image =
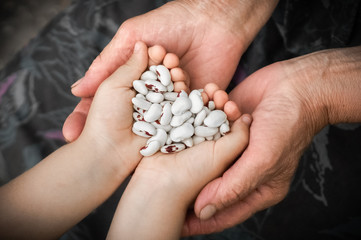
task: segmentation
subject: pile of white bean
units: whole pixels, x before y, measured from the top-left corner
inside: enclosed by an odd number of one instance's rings
[[[133,87],[138,94],[132,100],[134,110],[133,117],[135,121],[132,130],[136,135],[149,138],[146,145],[139,152],[144,156],[149,156],[159,151],[166,153],[177,152],[207,140],[216,140],[230,131],[229,123],[226,114],[221,110],[215,110],[215,105],[213,101],[209,101],[207,106],[204,105],[201,95],[202,90],[193,90],[189,95],[184,91],[178,92],[173,92],[174,87],[169,70],[163,65],[152,66],[140,76],[140,80],[133,80]]]

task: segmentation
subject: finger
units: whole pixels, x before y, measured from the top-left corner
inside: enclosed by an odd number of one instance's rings
[[[169,69],[171,69],[179,66],[179,59],[177,55],[173,53],[167,53],[164,58],[163,63],[163,65]]]
[[[187,85],[186,86],[185,82],[174,82],[174,91],[177,92],[181,92],[183,90],[188,93],[189,93],[189,89]]]
[[[213,100],[214,93],[218,90],[219,90],[219,88],[217,84],[213,83],[211,83],[207,84],[204,88],[204,92],[207,93],[208,96],[210,100]]]
[[[171,76],[174,83],[177,82],[184,82],[188,87],[190,83],[190,79],[189,74],[182,69],[178,67],[177,67],[170,69]]]
[[[84,127],[87,116],[91,105],[92,99],[90,98],[83,98],[85,99],[81,99],[81,100],[75,108],[73,112],[68,116],[64,123],[62,131],[63,135],[67,142],[72,142],[76,140],[80,135]]]
[[[243,200],[244,197],[248,195],[258,187],[268,177],[267,172],[276,164],[274,163],[278,158],[278,156],[273,156],[272,151],[272,143],[266,142],[260,139],[253,139],[251,135],[249,144],[247,148],[243,153],[240,159],[237,160],[232,167],[225,172],[221,178],[208,184],[201,192],[198,196],[195,203],[195,213],[204,220],[207,219],[217,212],[224,209],[238,201]],[[253,128],[256,127],[254,122],[251,127],[251,133]],[[263,156],[272,156],[267,159]]]
[[[97,89],[102,82],[108,77],[120,66],[125,63],[131,54],[135,43],[135,37],[128,37],[127,38],[128,34],[123,35],[123,31],[124,30],[120,29],[111,41],[96,58],[92,63],[85,75],[72,89],[72,93],[76,96],[81,97],[90,97],[94,96]]]
[[[229,101],[225,103],[223,110],[227,115],[227,119],[232,122],[239,118],[241,115],[241,113],[236,103],[232,101]]]
[[[188,166],[188,173],[192,172],[193,177],[191,182],[187,184],[188,179],[182,181],[188,194],[193,192],[194,194],[191,199],[193,199],[196,195],[208,182],[221,174],[243,150],[247,145],[248,141],[250,121],[244,121],[240,118],[232,124],[231,132],[216,141],[211,141],[200,144],[195,147],[179,153],[178,156],[184,166]],[[208,150],[213,149],[213,152]]]
[[[184,236],[203,234],[208,234],[214,232],[218,232],[223,230],[234,226],[245,221],[255,213],[262,210],[267,208],[279,202],[283,198],[279,198],[272,188],[265,186],[261,186],[260,188],[253,192],[243,199],[215,214],[214,216],[207,220],[202,220],[197,217],[194,213],[190,213],[187,217],[183,227],[182,234]],[[221,181],[220,178],[215,181]]]
[[[248,146],[249,132],[249,127],[251,123],[251,115],[245,115],[235,121],[231,127],[231,131],[223,137],[216,141],[215,146],[214,153],[216,161],[219,161],[224,166],[220,168],[226,169],[232,161],[238,157],[244,150]],[[224,159],[229,159],[228,161],[224,161]]]
[[[106,79],[104,83],[110,83],[112,88],[125,87],[131,87],[134,80],[139,79],[141,75],[147,67],[148,58],[147,51],[147,47],[144,43],[139,41],[135,45],[133,53],[129,59],[125,64],[121,66],[110,76]]]
[[[213,99],[215,104],[216,109],[223,109],[224,106],[227,101],[229,100],[228,95],[224,90],[220,90],[220,89],[216,91],[215,91],[213,95]]]
[[[149,66],[156,65],[157,65],[161,64],[166,55],[166,51],[163,46],[158,45],[154,45],[156,46],[153,46],[148,49],[149,61]]]
[[[203,102],[204,105],[207,105],[209,101],[209,98],[207,94],[203,91],[202,93],[201,91],[201,95]]]

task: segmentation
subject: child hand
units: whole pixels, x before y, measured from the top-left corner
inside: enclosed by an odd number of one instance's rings
[[[231,132],[222,137],[216,141],[207,141],[177,153],[167,154],[159,153],[142,159],[124,193],[119,204],[109,232],[108,239],[118,238],[131,239],[179,239],[188,208],[199,192],[207,183],[221,175],[243,151],[248,143],[251,115],[242,115],[235,103],[228,100],[228,95],[213,84],[205,86],[205,91],[210,99],[214,100],[216,107],[224,110],[232,124]]]
[[[134,169],[142,157],[139,153],[139,149],[145,145],[147,139],[137,136],[132,132],[133,118],[133,105],[131,101],[135,95],[135,91],[131,88],[134,80],[138,79],[148,66],[162,64],[170,69],[174,85],[175,91],[188,90],[186,82],[189,82],[183,71],[178,67],[179,63],[178,57],[171,53],[167,53],[163,47],[157,46],[153,46],[148,49],[143,42],[137,42],[135,46],[133,54],[128,61],[103,82],[98,89],[93,99],[88,99],[88,104],[80,107],[86,108],[90,108],[84,130],[78,129],[82,133],[78,140],[85,142],[93,148],[97,148],[100,153],[104,154],[105,158],[109,159],[116,164],[115,167],[127,168],[129,173]],[[69,132],[67,136],[77,135],[77,134]],[[71,117],[78,117],[75,113]]]

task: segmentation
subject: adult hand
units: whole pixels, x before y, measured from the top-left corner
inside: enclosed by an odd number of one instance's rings
[[[286,61],[273,64],[254,73],[238,86],[230,95],[230,99],[238,103],[243,112],[252,113],[253,121],[250,132],[250,142],[248,147],[235,164],[220,177],[207,185],[198,196],[195,203],[195,212],[197,216],[189,216],[184,227],[183,234],[190,235],[220,231],[244,221],[256,212],[262,210],[279,202],[286,196],[300,157],[314,135],[326,125],[344,122],[361,122],[361,53],[361,47],[323,51]]]
[[[135,42],[141,40],[149,46],[157,44],[164,46],[166,50],[180,56],[180,65],[191,77],[191,88],[202,88],[207,82],[215,82],[224,90],[234,73],[241,56],[259,30],[269,18],[279,0],[259,0],[247,1],[231,0],[223,1],[209,0],[203,1],[179,0],[170,2],[155,10],[128,20],[123,23],[110,43],[94,61],[81,81],[78,81],[72,89],[73,94],[83,99],[68,118],[63,129],[63,134],[68,141],[74,141],[80,134],[83,128],[88,111],[91,104],[91,98],[102,81],[126,61],[132,51]]]

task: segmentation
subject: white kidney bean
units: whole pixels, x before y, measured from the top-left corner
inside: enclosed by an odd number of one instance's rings
[[[149,67],[149,70],[155,73],[156,75],[156,71],[157,65],[153,65]]]
[[[161,148],[161,152],[165,153],[169,153],[178,152],[183,150],[187,147],[182,143],[176,143],[172,144],[166,145]]]
[[[160,146],[164,146],[166,142],[168,134],[167,136],[166,130],[158,128],[160,129],[155,130],[157,131],[156,134],[149,139],[148,138],[147,144],[151,142],[152,141],[158,141],[160,144]]]
[[[143,115],[138,112],[134,112],[133,115],[133,119],[137,121],[145,121]]]
[[[165,100],[174,101],[177,99],[178,95],[178,93],[174,92],[167,92],[163,94],[164,96],[164,98]]]
[[[218,132],[213,136],[213,140],[215,140],[215,141],[221,138],[221,136],[222,136],[220,132]]]
[[[193,145],[193,141],[192,137],[185,139],[181,142],[183,143],[188,147],[193,147],[194,143]]]
[[[135,122],[133,125],[132,131],[136,134],[140,136],[146,137],[149,138],[156,134],[156,129],[152,124],[142,121],[137,121],[139,122]]]
[[[145,80],[145,86],[150,90],[155,91],[153,92],[158,92],[162,93],[167,92],[167,88],[162,83],[155,80]]]
[[[209,137],[205,137],[207,141],[212,141],[214,137],[215,136],[207,136]]]
[[[158,78],[156,73],[152,71],[148,70],[150,71],[146,71],[141,75],[140,79],[143,80],[157,80],[157,78]]]
[[[169,134],[167,134],[167,136],[166,145],[170,145],[172,143],[172,139],[171,139]]]
[[[196,136],[204,137],[208,137],[212,136],[217,133],[218,129],[218,128],[207,127],[205,126],[197,126],[196,128],[195,126],[194,132]]]
[[[164,86],[168,86],[170,84],[171,80],[171,76],[169,70],[163,65],[158,65],[156,68],[156,72],[158,76],[158,78],[160,81]]]
[[[202,109],[204,105],[203,102],[203,100],[201,94],[198,90],[193,90],[189,95],[189,99],[191,100],[191,104],[192,104],[190,111],[195,114],[199,113]]]
[[[165,104],[170,103],[172,106],[173,102],[174,101],[163,100],[165,101],[162,101],[161,104],[160,102],[161,106],[167,105]]]
[[[145,97],[149,102],[156,103],[161,103],[164,99],[164,95],[161,93],[154,92],[150,91]]]
[[[170,136],[173,142],[180,142],[184,140],[185,139],[192,137],[192,136],[194,133],[194,128],[191,124],[187,123],[184,123],[184,124],[178,127],[173,128],[170,132]]]
[[[140,109],[142,108],[137,107],[134,105],[133,104],[133,109],[137,112],[143,116],[146,111],[145,109]]]
[[[186,122],[192,124],[194,123],[195,118],[194,117],[190,117]]]
[[[223,111],[219,110],[212,110],[204,120],[204,124],[209,127],[218,127],[223,123],[224,123],[227,118],[227,116]]]
[[[135,97],[137,98],[146,99],[144,95],[140,93],[138,93],[138,95],[137,93]]]
[[[133,83],[133,87],[137,92],[142,94],[145,95],[148,93],[148,89],[145,85],[145,82],[142,80],[134,80]]]
[[[175,115],[180,115],[187,111],[191,108],[192,104],[189,98],[187,97],[183,97],[179,96],[174,102],[171,108],[172,113]]]
[[[147,144],[147,145],[141,148],[140,151],[141,155],[146,156],[150,156],[156,153],[156,152],[160,150],[161,146],[159,142],[157,141],[152,141],[148,143]]]
[[[224,123],[220,126],[219,131],[220,129],[220,134],[223,135],[224,135],[230,131],[230,128],[228,124],[226,123]]]
[[[172,120],[171,120],[170,124],[172,127],[176,127],[180,126],[190,118],[191,118],[192,114],[190,111],[187,111],[180,115],[177,115],[173,116]]]
[[[184,90],[180,90],[182,91],[178,93],[178,97],[188,97],[188,95]]]
[[[162,113],[162,106],[159,104],[156,103],[152,104],[148,111],[144,114],[144,120],[148,122],[153,122],[160,118],[160,117]]]
[[[171,81],[167,87],[167,91],[169,92],[173,92],[174,90],[174,85],[172,81]]]
[[[172,117],[171,109],[171,105],[170,103],[166,103],[163,107],[161,116],[160,117],[159,121],[161,125],[169,125],[171,121]]]
[[[149,138],[146,145],[139,152],[144,156],[149,156],[159,151],[167,153],[180,151],[188,147],[191,147],[207,140],[217,140],[231,130],[230,129],[226,114],[220,110],[215,110],[215,104],[210,100],[205,107],[201,94],[204,89],[193,90],[189,95],[183,90],[178,93],[174,92],[174,87],[169,70],[164,65],[153,65],[141,75],[140,80],[133,80],[133,87],[137,94],[132,100],[134,110],[133,117],[134,121],[132,131],[136,134],[140,136]]]
[[[170,125],[161,125],[159,121],[157,120],[151,123],[154,127],[158,129],[159,128],[165,130],[167,132],[169,132],[172,128],[172,126]]]
[[[147,110],[151,107],[152,103],[151,103],[146,100],[141,98],[133,97],[132,99],[132,103],[137,107],[142,109]]]
[[[214,101],[209,101],[208,103],[208,107],[210,111],[213,111],[215,109],[215,105]]]
[[[211,111],[210,109],[209,111],[209,108],[205,106],[204,105],[203,110],[207,111],[206,112],[207,117],[208,115]]]
[[[192,138],[193,140],[193,144],[196,145],[200,143],[205,141],[206,140],[205,137],[202,137],[194,135]]]
[[[205,109],[202,109],[196,116],[194,122],[194,126],[196,127],[202,125],[205,118],[206,118],[207,114]]]

